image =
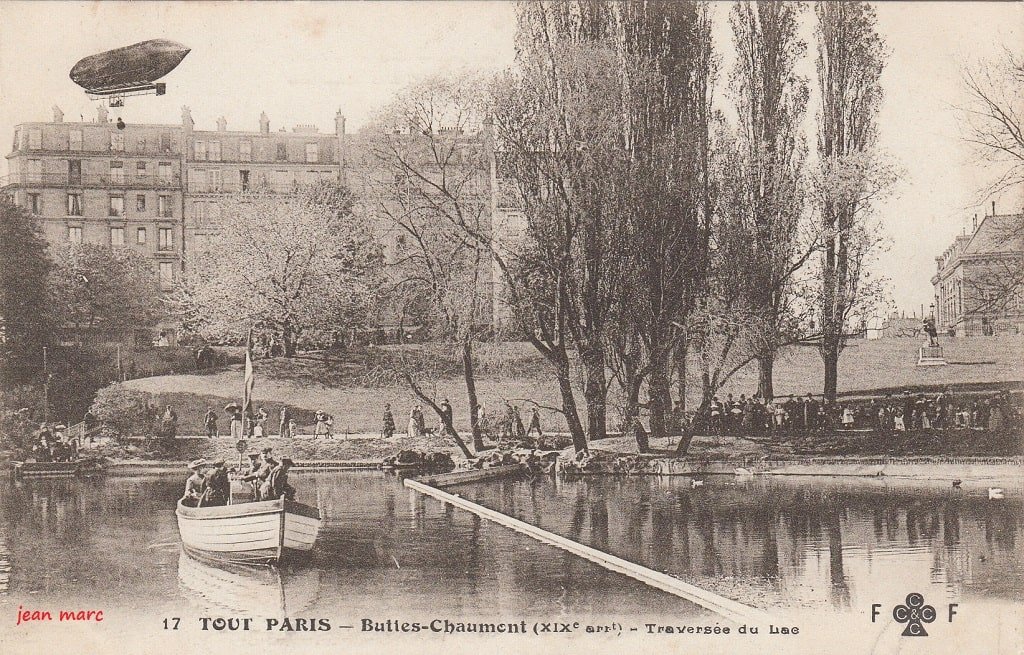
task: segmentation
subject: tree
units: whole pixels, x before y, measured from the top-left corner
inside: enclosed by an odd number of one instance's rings
[[[95,244],[69,244],[55,250],[55,265],[50,278],[52,296],[65,323],[73,325],[77,332],[121,334],[138,329],[149,329],[155,326],[164,312],[157,278],[150,260],[140,253],[126,248],[116,248]]]
[[[962,81],[969,100],[959,113],[965,140],[973,149],[978,161],[992,172],[993,181],[981,191],[985,197],[1009,192],[1013,194],[1014,216],[1002,217],[995,226],[996,238],[1007,243],[1024,244],[1024,212],[1021,207],[1024,190],[1024,57],[1007,48],[998,59],[980,62],[962,70]],[[965,295],[978,303],[970,310],[976,314],[1002,311],[1015,302],[1024,291],[1024,262],[1016,256],[994,258],[983,274],[967,283],[974,287]]]
[[[482,131],[480,99],[474,91],[482,85],[469,75],[450,79],[430,78],[402,92],[363,133],[367,138],[363,155],[366,161],[358,195],[365,212],[379,219],[394,244],[388,268],[389,296],[403,306],[422,307],[417,322],[431,329],[434,337],[457,346],[462,360],[474,450],[483,450],[482,432],[476,420],[478,401],[474,370],[473,344],[489,319],[490,259],[488,251],[460,226],[467,226],[474,234],[491,235],[491,200],[482,192],[489,187],[491,154],[489,140]],[[413,367],[403,370],[403,377],[416,395],[433,408],[444,421],[436,400],[427,397],[416,373],[426,371]],[[462,444],[453,426],[447,427]]]
[[[324,342],[339,330],[363,327],[372,313],[381,260],[380,248],[371,225],[352,214],[349,190],[331,183],[318,183],[283,194],[260,189],[222,199],[221,219],[207,249],[190,257],[177,306],[186,326],[212,338],[242,338],[252,326],[280,341],[286,356],[293,357],[301,339]]]
[[[732,201],[722,210],[734,213],[737,224],[749,234],[748,248],[739,251],[747,264],[740,271],[747,293],[751,318],[761,326],[762,346],[757,353],[759,372],[758,394],[767,400],[773,397],[773,365],[778,348],[786,341],[793,277],[816,249],[818,240],[801,229],[805,193],[801,178],[807,148],[800,128],[809,97],[807,81],[794,71],[807,46],[798,36],[798,23],[802,8],[797,4],[759,2],[735,4],[730,17],[738,59],[730,80],[738,118],[737,144],[739,153],[734,170],[726,171],[734,185]]]
[[[42,348],[52,342],[57,325],[49,297],[48,278],[53,265],[47,255],[47,246],[36,221],[5,195],[0,194],[0,378],[10,383],[29,381],[42,369]]]
[[[819,270],[821,326],[822,336],[820,350],[825,366],[824,397],[834,402],[837,388],[838,360],[845,345],[847,322],[860,301],[870,297],[862,276],[873,252],[881,242],[879,226],[870,222],[872,203],[892,182],[893,174],[882,163],[874,148],[877,131],[877,115],[882,98],[880,79],[886,57],[884,44],[876,29],[876,15],[873,6],[864,2],[818,2],[815,6],[818,22],[818,51],[817,68],[822,103],[818,129],[819,172],[814,183],[823,232],[823,252]]]

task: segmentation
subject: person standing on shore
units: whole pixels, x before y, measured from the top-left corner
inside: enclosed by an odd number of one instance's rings
[[[387,439],[391,438],[395,432],[395,423],[390,404],[385,402],[383,413],[382,424],[382,436]]]
[[[410,411],[407,429],[407,437],[420,437],[419,428],[419,423],[417,419],[417,410],[414,406]]]
[[[232,439],[238,440],[242,438],[242,413],[241,408],[234,404],[231,409],[231,413],[230,430]]]
[[[453,425],[453,410],[447,398],[445,398],[440,405],[441,415],[441,422],[439,428],[439,432],[443,435],[448,433],[450,429],[446,426]]]
[[[290,409],[286,404],[280,409],[279,438],[290,438],[294,436],[291,429],[291,418],[292,420]]]
[[[217,416],[212,407],[209,407],[207,412],[204,417],[204,425],[206,429],[206,433],[208,438],[218,437],[219,435],[217,427]]]
[[[526,434],[528,437],[536,430],[538,438],[543,438],[543,432],[541,426],[538,408],[535,406],[531,408],[531,416],[528,428]]]

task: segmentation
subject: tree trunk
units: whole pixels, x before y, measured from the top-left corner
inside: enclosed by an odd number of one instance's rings
[[[562,398],[563,412],[572,440],[575,452],[579,453],[588,451],[587,439],[582,425],[579,419],[578,409],[574,398],[568,362],[564,362],[556,368],[556,376]]]
[[[678,347],[674,360],[675,364],[676,385],[679,402],[679,408],[681,412],[686,411],[687,373],[687,360],[688,349],[685,342]]]
[[[838,370],[839,348],[838,340],[827,335],[823,338],[822,351],[822,355],[825,370],[823,395],[826,402],[830,403],[834,403],[836,399]]]
[[[762,399],[769,400],[774,399],[773,378],[773,369],[775,356],[775,352],[767,352],[758,357],[759,376],[758,387],[758,394]]]
[[[468,338],[462,343],[462,355],[465,381],[470,414],[470,421],[472,436],[473,448],[478,454],[484,447],[481,431],[478,422],[477,411],[478,399],[475,384],[475,378],[473,362],[472,343]]]
[[[584,395],[587,407],[587,433],[589,441],[605,438],[606,434],[606,404],[607,386],[604,355],[600,347],[584,349],[581,353],[585,379],[584,388]]]
[[[292,328],[290,324],[285,324],[282,330],[282,336],[281,334],[285,357],[291,358],[295,356],[297,348],[297,336]]]
[[[671,400],[670,377],[668,367],[668,353],[652,348],[651,370],[648,382],[650,415],[651,435],[653,439],[662,439],[668,436],[667,423],[668,416],[672,409]]]

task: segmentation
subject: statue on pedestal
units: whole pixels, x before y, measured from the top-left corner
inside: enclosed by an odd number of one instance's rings
[[[935,319],[929,316],[924,319],[922,325],[922,332],[924,332],[927,337],[925,344],[928,347],[939,347],[938,334]]]

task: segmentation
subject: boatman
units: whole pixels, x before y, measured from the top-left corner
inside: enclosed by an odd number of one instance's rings
[[[247,465],[240,470],[240,480],[245,481],[247,477],[257,473],[261,465],[260,456],[260,451],[252,451],[247,454],[249,461]],[[252,496],[254,500],[258,497],[258,483],[254,480],[249,480],[252,492]]]
[[[205,463],[204,459],[198,459],[188,463],[188,468],[191,473],[186,481],[184,493],[182,501],[184,505],[192,507],[198,506],[200,498],[202,497],[203,491],[204,478],[200,470]]]
[[[283,457],[280,464],[273,469],[267,483],[267,499],[273,499],[284,498],[288,500],[293,500],[295,495],[295,490],[292,486],[288,484],[288,472],[293,465],[293,461],[287,457]]]
[[[230,482],[225,465],[225,461],[222,457],[213,462],[213,469],[206,474],[203,484],[203,497],[199,505],[206,507],[209,506],[222,506],[227,504],[230,496]]]
[[[262,461],[258,469],[242,478],[243,481],[249,481],[254,483],[255,501],[259,501],[264,499],[263,492],[270,489],[266,485],[266,481],[268,480],[273,469],[278,464],[271,455],[272,449],[268,447],[262,450]]]

